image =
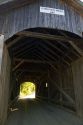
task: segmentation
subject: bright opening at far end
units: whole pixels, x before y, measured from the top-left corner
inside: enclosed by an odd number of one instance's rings
[[[35,84],[31,82],[25,82],[20,85],[20,90],[19,99],[34,99],[36,95],[35,92],[36,94],[35,90],[36,92]]]

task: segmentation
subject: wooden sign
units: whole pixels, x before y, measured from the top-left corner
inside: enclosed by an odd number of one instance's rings
[[[64,16],[65,15],[65,11],[60,9],[51,8],[47,7],[40,7],[40,12],[43,13],[53,14],[60,15]]]

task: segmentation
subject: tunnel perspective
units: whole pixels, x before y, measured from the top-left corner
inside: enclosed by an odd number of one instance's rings
[[[73,62],[74,62],[83,56],[82,53],[83,46],[82,42],[82,38],[77,35],[74,34],[66,31],[56,29],[40,28],[31,28],[33,29],[28,29],[20,32],[16,34],[9,39],[5,42],[7,48],[11,59],[11,69],[10,80],[9,99],[9,103],[12,104],[11,102],[14,102],[18,97],[20,90],[20,86],[22,82],[28,81],[34,83],[35,83],[36,89],[36,98],[43,100],[49,101],[59,105],[64,106],[73,110],[74,111],[76,111],[75,97],[75,93],[72,75],[72,68]]]

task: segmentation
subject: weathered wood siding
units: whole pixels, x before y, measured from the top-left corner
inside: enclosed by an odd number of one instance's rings
[[[11,63],[10,58],[8,53],[8,49],[7,51],[6,47],[4,47],[4,53],[3,51],[4,55],[3,53],[2,64],[0,78],[0,91],[1,89],[0,94],[0,125],[4,125],[5,120],[6,122],[7,114],[8,105],[9,95],[9,85],[10,81],[9,83],[10,79],[10,67]]]
[[[77,113],[77,114],[82,117],[83,117],[83,58],[80,59],[72,64],[73,80],[74,86],[75,96],[76,100],[75,98],[76,101]]]
[[[75,106],[75,102],[74,104],[75,100],[74,86],[73,82],[72,69],[73,68],[69,67],[65,69],[66,68],[61,67],[60,70],[56,71],[53,72],[53,68],[52,71],[50,73],[50,79],[49,81],[51,82],[50,87],[50,95],[51,99],[55,100],[55,102],[58,102],[62,105],[64,105],[71,108],[75,109],[76,108]]]
[[[39,1],[32,3],[34,4],[26,5],[26,6],[11,10],[11,12],[6,13],[2,15],[0,15],[0,33],[4,34],[5,35],[5,39],[9,38],[9,37],[18,32],[23,30],[24,29],[36,27],[42,27],[55,28],[64,30],[69,31],[75,33],[79,35],[82,35],[83,29],[83,19],[79,14],[66,4],[63,3],[59,0],[39,0]],[[50,14],[40,13],[40,6],[61,9],[65,10],[65,16],[55,15]]]

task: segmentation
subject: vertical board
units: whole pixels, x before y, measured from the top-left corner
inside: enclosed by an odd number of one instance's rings
[[[4,36],[2,35],[0,35],[0,125],[1,125],[1,108],[2,96],[2,90],[1,77],[1,70],[2,58],[3,49],[3,45],[4,41],[3,43],[4,39]]]
[[[1,71],[1,66],[2,60],[3,48],[4,39],[4,35],[0,35],[0,71]],[[0,72],[0,73],[1,73],[1,72]]]

